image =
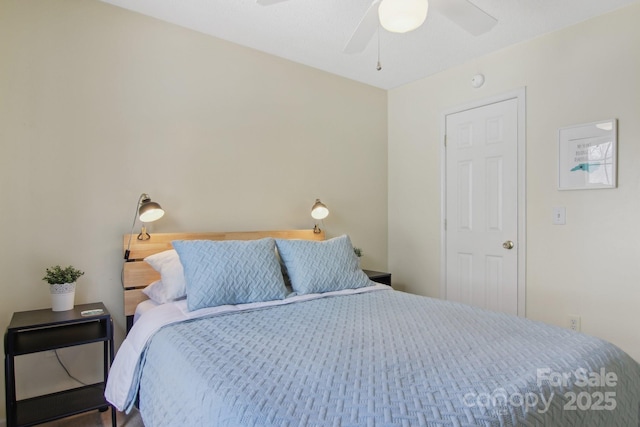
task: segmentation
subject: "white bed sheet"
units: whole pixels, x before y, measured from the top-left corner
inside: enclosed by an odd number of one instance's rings
[[[152,309],[161,305],[157,303],[150,299],[148,299],[143,301],[136,306],[136,310],[135,310],[133,323],[135,324],[139,319],[140,317]]]

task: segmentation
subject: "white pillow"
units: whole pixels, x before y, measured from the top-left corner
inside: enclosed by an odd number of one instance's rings
[[[168,295],[168,287],[164,285],[161,280],[157,280],[145,287],[142,291],[150,300],[157,304],[162,304],[173,301],[172,295]]]
[[[161,275],[161,280],[151,284],[143,291],[149,298],[158,303],[162,304],[180,299],[186,297],[186,286],[183,267],[176,251],[173,249],[148,256],[144,260],[148,263]]]

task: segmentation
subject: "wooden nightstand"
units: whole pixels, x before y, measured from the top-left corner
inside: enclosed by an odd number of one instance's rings
[[[381,272],[369,270],[363,270],[372,281],[390,286],[391,286],[391,273]]]
[[[12,427],[30,426],[93,410],[106,410],[110,406],[103,396],[109,368],[114,356],[112,319],[106,307],[101,303],[77,305],[72,310],[57,312],[48,309],[19,312],[14,313],[5,335],[5,379],[7,426]],[[14,362],[15,356],[104,341],[104,382],[79,387],[41,396],[16,401],[15,367]],[[101,314],[82,316],[81,311],[103,309]],[[112,427],[116,426],[115,408],[111,407]]]

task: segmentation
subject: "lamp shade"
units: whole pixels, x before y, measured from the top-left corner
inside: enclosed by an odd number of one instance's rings
[[[382,27],[391,32],[400,33],[408,32],[414,30],[423,24],[426,18],[428,10],[428,0],[383,0],[380,5],[378,11],[380,23]]]
[[[321,199],[316,199],[311,211],[311,215],[314,219],[318,220],[322,220],[328,216],[329,212],[328,208],[319,200]]]
[[[157,220],[163,216],[165,212],[158,203],[151,201],[150,198],[143,199],[139,208],[138,213],[140,221],[145,222],[152,222]]]

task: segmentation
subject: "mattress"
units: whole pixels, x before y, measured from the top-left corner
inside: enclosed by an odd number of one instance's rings
[[[136,345],[140,351],[131,364],[116,363],[108,381],[118,383],[123,371],[131,373],[131,382],[124,381],[128,401],[115,403],[129,408],[136,397],[146,427],[186,425],[231,426],[551,426],[637,426],[640,409],[640,365],[617,347],[600,339],[553,326],[469,306],[399,292],[378,286],[356,292],[301,299],[285,303],[226,310],[180,321],[169,321],[156,332],[142,324],[155,309],[144,316],[129,334],[149,336]],[[107,398],[114,404],[116,384],[107,384]]]

